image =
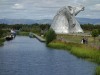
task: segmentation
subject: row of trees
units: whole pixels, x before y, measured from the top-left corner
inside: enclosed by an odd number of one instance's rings
[[[87,24],[81,24],[82,29],[85,30],[91,31],[95,29],[99,29],[98,30],[100,29],[100,25]]]
[[[6,28],[7,29],[12,28],[17,30],[24,28],[33,28],[37,27],[43,30],[47,29],[51,26],[48,24],[20,24],[10,25],[4,24],[0,24],[0,28]],[[81,26],[83,30],[87,30],[92,31],[94,29],[100,29],[100,25],[86,24],[81,24]],[[23,30],[24,30],[25,29],[23,29]]]
[[[93,29],[95,30],[92,30],[91,34],[93,38],[94,36],[94,44],[95,42],[95,38],[99,36],[100,33],[98,29]]]
[[[6,33],[9,32],[10,29],[15,29],[15,30],[19,30],[24,32],[33,32],[38,34],[45,34],[46,33],[47,45],[51,41],[56,38],[56,35],[55,32],[52,29],[49,30],[50,26],[49,24],[30,24],[29,26],[28,24],[15,24],[15,25],[0,24],[0,37],[4,36],[4,33]],[[93,24],[83,24],[83,25],[81,25],[81,26],[83,30],[92,31],[91,34],[94,37],[94,40],[95,40],[95,37],[97,37],[100,34],[100,25],[93,25]],[[7,30],[8,30],[8,31]],[[48,30],[49,30],[49,31]],[[48,32],[47,31],[48,31]],[[47,33],[46,32],[47,32]]]
[[[0,24],[0,28],[5,29],[12,29],[10,28],[14,29],[19,30],[23,28],[32,28],[37,27],[42,29],[49,28],[51,26],[48,24],[20,24],[10,25],[4,24]]]
[[[7,30],[16,29],[14,30],[19,30],[25,32],[31,32],[38,33],[39,35],[40,32],[44,33],[46,31],[50,28],[50,25],[48,24],[29,24],[31,25],[25,24],[20,24],[10,25],[4,24],[0,24],[0,29]]]
[[[37,24],[18,24],[10,25],[4,24],[0,24],[0,28],[11,28],[19,30],[20,29],[23,27],[32,27],[37,26],[43,29],[46,27],[47,28],[51,26],[48,24],[39,24],[35,23]],[[81,27],[85,30],[91,30],[96,29],[100,29],[100,25],[87,24],[81,24]]]

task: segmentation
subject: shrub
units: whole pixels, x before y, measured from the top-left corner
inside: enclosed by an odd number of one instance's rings
[[[94,44],[95,42],[95,38],[99,36],[99,31],[96,29],[94,29],[91,34],[92,36],[93,38],[94,36]]]
[[[0,38],[0,46],[4,44],[2,43],[6,40],[4,38]]]
[[[3,35],[3,30],[0,30],[0,37],[4,36]]]
[[[98,29],[99,34],[100,36],[100,29]]]
[[[47,45],[52,41],[55,39],[56,39],[56,34],[54,30],[53,29],[49,29],[46,34],[46,45]]]
[[[0,29],[0,38],[4,37],[5,36],[9,33],[9,30],[4,30]]]

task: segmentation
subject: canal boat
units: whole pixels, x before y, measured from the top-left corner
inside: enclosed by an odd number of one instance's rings
[[[33,38],[33,35],[31,31],[29,34],[30,39],[31,38]]]
[[[7,36],[4,38],[8,41],[12,40],[14,37],[10,35],[8,36]]]

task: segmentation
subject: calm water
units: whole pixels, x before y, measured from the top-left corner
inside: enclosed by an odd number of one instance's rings
[[[14,40],[7,42],[6,41],[3,47],[0,47],[0,75],[94,75],[94,73],[96,65],[92,63],[85,61],[81,59],[79,59],[65,51],[61,50],[51,49],[46,47],[44,43],[39,42],[37,39],[33,38],[34,39],[27,37],[21,36],[17,36]]]

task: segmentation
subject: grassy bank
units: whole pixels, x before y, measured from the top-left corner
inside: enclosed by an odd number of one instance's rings
[[[84,58],[85,59],[90,60],[99,64],[100,64],[100,51],[96,50],[96,49],[86,45],[75,43],[69,43],[65,42],[67,43],[55,41],[53,42],[52,42],[47,46],[54,48],[67,50],[71,53],[80,58]]]
[[[18,32],[17,36],[18,35],[27,36],[29,36],[29,32]]]
[[[68,51],[72,54],[80,58],[82,58],[96,63],[100,64],[100,51],[96,49],[93,47],[86,45],[75,43],[68,42],[70,43],[67,42],[55,41],[54,41],[50,43],[49,42],[48,47],[59,49],[63,49]],[[96,69],[96,75],[100,75],[100,67]]]
[[[0,46],[3,45],[3,44],[5,40],[6,39],[0,38]]]
[[[61,35],[57,35],[58,40],[59,39],[63,38],[65,42],[66,40],[70,42],[81,43],[81,41],[84,37],[87,38],[88,42],[88,45],[93,45],[94,43],[94,38],[91,36],[84,34],[65,34],[67,35],[63,34],[59,34]],[[100,36],[98,36],[97,38],[96,36],[95,42],[95,46],[98,46],[96,47],[100,46]]]
[[[100,67],[99,65],[96,69],[96,75],[100,75]]]

